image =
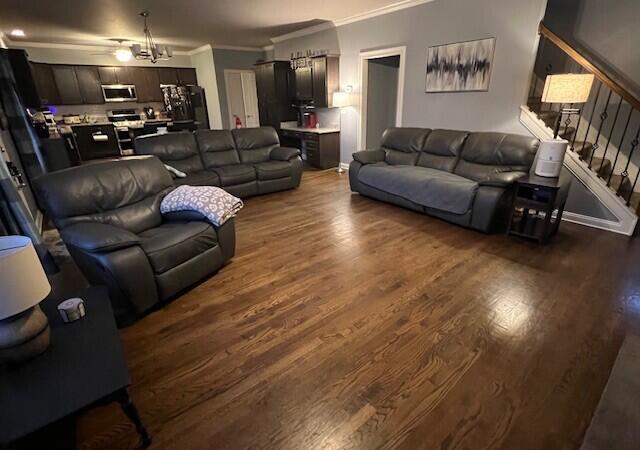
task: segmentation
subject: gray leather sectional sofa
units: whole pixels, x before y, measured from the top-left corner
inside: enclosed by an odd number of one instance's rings
[[[235,196],[245,197],[295,188],[299,186],[303,168],[299,149],[285,147],[281,147],[276,131],[269,127],[227,130],[199,130],[193,133],[187,131],[160,135],[141,136],[135,139],[136,154],[157,156],[164,163],[186,174],[186,178],[174,178],[175,184],[204,185],[219,186]]]
[[[171,298],[200,280],[214,273],[233,257],[235,250],[235,231],[233,218],[217,228],[197,213],[174,213],[161,216],[160,203],[165,194],[175,188],[172,178],[158,158],[147,158],[95,163],[50,173],[35,180],[40,205],[59,230],[62,238],[74,260],[90,283],[107,286],[117,322],[121,326],[128,324],[160,303]]]
[[[434,216],[456,224],[487,232],[505,228],[508,219],[515,180],[529,172],[534,161],[539,144],[537,139],[518,135],[490,132],[473,132],[437,129],[407,128],[392,128],[385,131],[379,149],[354,152],[349,172],[351,190],[360,194]]]

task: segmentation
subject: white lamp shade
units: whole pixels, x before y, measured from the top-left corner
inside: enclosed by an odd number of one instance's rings
[[[350,93],[341,91],[337,92],[336,91],[333,95],[332,102],[332,106],[335,107],[346,107],[351,106],[350,99]]]
[[[545,103],[563,103],[567,104],[576,103],[583,103],[587,102],[594,78],[594,74],[558,74],[556,75],[549,75],[546,77],[545,84],[541,101]]]
[[[28,237],[20,236],[2,236],[0,240],[0,320],[8,318],[27,310],[42,301],[50,292],[51,288],[45,273],[31,241]]]

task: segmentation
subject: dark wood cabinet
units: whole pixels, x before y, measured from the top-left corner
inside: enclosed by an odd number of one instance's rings
[[[178,72],[176,68],[171,68],[161,67],[157,69],[158,71],[160,83],[162,85],[176,85],[180,84],[179,81]]]
[[[312,58],[312,81],[313,103],[315,107],[327,107],[331,106],[333,93],[339,90],[339,57],[335,56],[321,56]]]
[[[160,88],[160,82],[157,69],[156,68],[134,67],[130,67],[129,70],[132,84],[136,85],[137,99],[138,102],[160,102],[163,100]]]
[[[288,146],[301,149],[307,164],[314,168],[325,169],[338,166],[340,159],[340,132],[323,133],[299,131],[300,130],[281,129],[279,133],[281,145]]]
[[[270,62],[260,63],[255,65],[256,83],[258,94],[258,103],[260,124],[263,126],[271,126],[278,130],[281,122],[287,121],[296,120],[296,112],[292,106],[292,99],[290,95],[289,84],[289,79],[293,76],[289,61],[268,61]]]
[[[102,84],[118,84],[116,72],[114,66],[98,66],[99,77]]]
[[[196,70],[192,68],[178,68],[177,70],[178,74],[179,84],[184,85],[197,85],[197,81]]]
[[[297,100],[313,100],[313,86],[312,69],[309,67],[305,68],[300,68],[295,70],[295,92]]]
[[[114,69],[117,81],[117,84],[133,84],[133,82],[131,74],[130,67],[124,66],[115,66]]]
[[[101,87],[101,81],[99,75],[98,68],[94,66],[76,66],[75,71],[78,82],[83,103],[90,104],[97,104],[104,103],[104,99]]]
[[[66,65],[53,65],[52,68],[53,74],[58,90],[60,97],[60,103],[65,105],[82,104],[83,100],[74,66]]]
[[[61,103],[60,97],[54,76],[53,77],[52,65],[41,63],[31,63],[31,68],[32,74],[38,95],[43,106],[56,105]]]

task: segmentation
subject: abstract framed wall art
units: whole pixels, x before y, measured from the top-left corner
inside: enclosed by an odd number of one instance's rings
[[[426,85],[425,92],[429,93],[442,92],[461,92],[488,91],[493,63],[495,44],[496,38],[483,39],[429,47],[428,51],[426,71]]]

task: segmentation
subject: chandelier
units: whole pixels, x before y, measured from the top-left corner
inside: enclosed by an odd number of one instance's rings
[[[150,14],[148,11],[142,11],[139,15],[143,17],[144,23],[144,32],[145,40],[144,44],[134,44],[130,46],[131,53],[137,60],[147,60],[153,63],[162,60],[167,60],[173,56],[173,52],[171,47],[156,44],[147,23],[147,19]]]

